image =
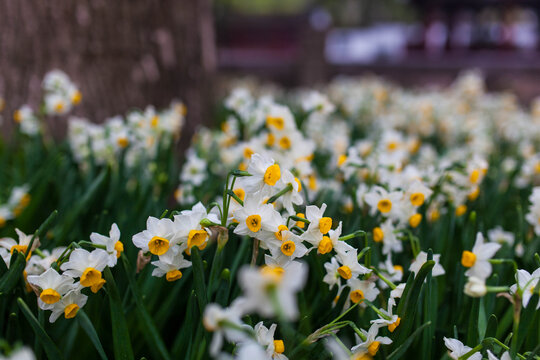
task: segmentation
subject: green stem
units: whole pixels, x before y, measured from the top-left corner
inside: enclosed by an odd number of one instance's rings
[[[332,324],[336,322],[352,310],[359,304],[357,303],[351,306],[351,307],[341,314],[328,324],[328,325]]]
[[[517,272],[518,267],[516,262],[514,260],[508,259],[489,259],[488,261],[492,264],[510,264],[513,266],[514,272]]]
[[[465,360],[467,359],[475,353],[479,351],[484,347],[482,346],[484,345],[480,344],[478,345],[465,354],[459,357],[459,360]]]
[[[358,230],[350,234],[343,236],[339,237],[339,239],[337,240],[344,241],[357,237],[362,236],[366,234],[366,232],[361,230]]]
[[[370,307],[381,317],[386,320],[390,320],[393,319],[389,316],[380,311],[380,309],[378,308],[373,304],[369,301],[368,300],[364,300],[364,303],[368,305]]]
[[[379,270],[372,266],[371,268],[378,277],[382,280],[393,290],[397,288],[397,286],[391,281],[384,276]]]
[[[507,286],[486,286],[487,292],[495,293],[502,292],[507,292],[509,291],[509,287]]]
[[[289,183],[288,185],[276,194],[270,198],[268,199],[267,204],[270,204],[274,202],[280,197],[293,189],[293,185]]]

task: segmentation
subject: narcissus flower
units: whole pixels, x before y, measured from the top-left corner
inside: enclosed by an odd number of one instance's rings
[[[132,240],[135,246],[139,248],[145,252],[149,252],[155,255],[163,255],[168,251],[170,247],[177,243],[177,239],[175,235],[175,229],[172,220],[166,218],[162,219],[158,219],[150,216],[147,220],[147,229],[133,236]]]
[[[255,325],[254,329],[256,337],[257,342],[266,350],[266,355],[268,359],[277,360],[286,360],[289,358],[283,354],[285,348],[283,340],[279,339],[274,339],[275,331],[277,327],[277,324],[272,324],[269,329],[265,327],[262,321]]]
[[[27,234],[23,233],[20,229],[15,229],[18,236],[18,241],[11,238],[0,238],[0,246],[5,248],[9,250],[11,254],[16,250],[24,254],[27,250],[29,246],[33,236],[32,234]],[[33,243],[29,253],[28,258],[30,257],[31,252],[39,246],[40,242],[38,237],[36,237]]]
[[[160,277],[165,276],[167,281],[172,282],[180,279],[183,275],[180,270],[191,266],[191,261],[186,260],[183,256],[183,252],[188,245],[184,243],[173,251],[169,251],[163,255],[159,256],[159,261],[153,261],[152,264],[157,267],[153,269],[152,276]]]
[[[463,344],[462,342],[456,339],[444,337],[445,346],[447,347],[449,356],[453,359],[457,359],[462,356],[469,352],[472,348]],[[480,352],[475,352],[468,358],[474,360],[481,360],[482,356]]]
[[[402,199],[403,195],[400,191],[389,192],[380,186],[375,186],[370,192],[364,195],[364,200],[370,207],[370,214],[375,215],[378,211],[385,216],[389,216],[393,210],[396,211],[396,204]]]
[[[405,195],[413,206],[418,207],[424,204],[424,203],[431,195],[434,192],[420,181],[416,180],[410,185],[405,194]]]
[[[376,298],[380,291],[376,288],[376,284],[373,282],[365,280],[360,280],[356,278],[352,278],[347,281],[347,283],[351,290],[349,295],[350,299],[353,303],[358,303],[362,304],[365,300],[372,301]]]
[[[214,333],[209,350],[210,355],[215,356],[219,353],[223,345],[224,338],[231,342],[241,342],[249,339],[247,332],[242,331],[243,324],[240,317],[243,315],[243,299],[237,299],[227,308],[222,308],[220,305],[212,303],[206,306],[203,317],[203,324],[206,330]]]
[[[242,178],[242,183],[248,193],[254,193],[262,190],[266,194],[281,178],[281,167],[272,159],[256,153],[252,155],[247,171],[252,175]]]
[[[540,279],[540,267],[531,274],[527,271],[522,269],[518,269],[515,276],[517,283],[511,286],[510,291],[515,294],[520,292],[522,300],[523,307],[527,307],[529,302]],[[540,300],[536,306],[536,310],[540,308]]]
[[[320,208],[316,206],[312,205],[306,207],[305,215],[307,219],[310,223],[306,231],[305,237],[308,237],[308,234],[313,234],[314,238],[318,238],[320,234],[327,234],[332,228],[332,218],[324,216],[324,213],[327,207],[327,205],[323,203]]]
[[[427,260],[427,252],[421,251],[414,260],[409,267],[409,271],[414,272],[416,275],[420,269]],[[440,265],[440,254],[433,254],[433,259],[436,263],[432,269],[432,276],[434,277],[446,274],[445,273],[445,269]]]
[[[394,298],[390,298],[388,302],[388,310],[380,309],[379,310],[380,313],[378,313],[379,319],[371,320],[371,323],[376,324],[383,326],[387,326],[389,331],[392,333],[401,323],[401,318],[397,314],[393,314],[393,307],[395,306],[395,302]]]
[[[357,250],[355,249],[349,251],[342,255],[338,254],[337,258],[341,265],[337,270],[339,274],[342,278],[346,280],[370,273],[372,271],[361,265],[358,261],[357,254]]]
[[[267,241],[266,244],[272,253],[272,257],[276,259],[278,263],[283,263],[284,261],[288,261],[303,257],[308,251],[308,250],[304,244],[302,244],[302,239],[298,236],[291,232],[287,230],[282,230],[280,236],[282,240],[275,239],[271,241]]]
[[[77,313],[86,303],[88,297],[80,292],[77,288],[69,292],[64,296],[59,301],[52,305],[48,305],[44,310],[51,310],[52,312],[48,320],[52,323],[54,322],[63,314],[66,319],[70,319],[75,317]]]
[[[278,186],[278,188],[284,188],[287,186],[292,186],[292,190],[284,194],[278,199],[283,205],[289,214],[294,215],[295,213],[293,204],[295,205],[299,205],[303,204],[303,198],[301,194],[302,189],[302,185],[299,179],[294,176],[289,170],[285,170],[282,172],[282,176],[280,180],[281,186]]]
[[[234,231],[236,234],[243,235],[248,235],[263,240],[267,237],[275,237],[275,232],[278,231],[278,223],[282,222],[281,220],[281,216],[274,208],[271,204],[263,204],[261,198],[257,196],[246,196],[243,207],[235,211],[235,220],[238,221],[238,225]]]
[[[26,278],[28,282],[41,290],[39,298],[41,300],[40,305],[47,304],[51,305],[57,302],[69,291],[75,288],[74,281],[72,277],[65,275],[61,275],[55,270],[50,268],[42,274],[37,276],[35,275],[30,275]]]
[[[474,297],[480,297],[484,296],[487,292],[487,288],[485,283],[485,279],[481,279],[474,276],[472,276],[467,279],[467,282],[464,288],[464,293],[469,296]]]
[[[80,278],[80,284],[84,287],[90,287],[93,293],[97,293],[106,282],[102,277],[102,272],[105,268],[109,260],[109,255],[106,250],[96,249],[91,252],[81,248],[77,248],[70,254],[69,261],[61,265],[61,270],[63,270],[65,275],[75,278]]]
[[[364,354],[368,354],[371,356],[375,356],[379,350],[381,344],[387,345],[392,343],[391,339],[387,337],[378,336],[379,324],[372,324],[368,332],[367,330],[361,329],[362,334],[364,335],[366,339],[358,344],[352,347],[351,350],[354,356],[358,357]]]
[[[465,275],[471,277],[473,276],[479,279],[487,279],[491,274],[492,270],[492,266],[489,261],[501,247],[501,245],[497,243],[484,243],[484,238],[480,231],[477,235],[472,251],[463,251],[461,262],[462,265],[469,268],[465,273]]]
[[[208,219],[210,222],[219,223],[218,217],[214,214],[208,214],[205,207],[199,202],[190,210],[184,210],[179,215],[175,215],[173,224],[175,233],[175,242],[180,243],[186,243],[185,250],[190,255],[190,251],[193,246],[197,246],[201,251],[205,248],[209,239],[210,231],[202,226],[200,222],[204,219]]]
[[[110,230],[108,237],[94,232],[90,234],[90,239],[92,243],[105,246],[107,252],[110,256],[108,261],[107,266],[112,267],[116,265],[117,261],[124,249],[123,243],[120,240],[121,233],[116,223],[113,223]]]
[[[284,268],[269,266],[265,266],[261,268],[243,267],[239,273],[239,284],[243,291],[243,296],[245,299],[244,307],[246,311],[254,311],[265,317],[271,317],[276,315],[276,313],[281,313],[288,319],[293,320],[298,317],[298,311],[296,299],[296,293],[304,286],[307,276],[307,266],[302,263],[293,261]]]
[[[488,240],[491,242],[495,242],[501,244],[507,244],[511,247],[514,243],[514,235],[513,233],[508,231],[504,231],[502,227],[498,226],[488,231]]]

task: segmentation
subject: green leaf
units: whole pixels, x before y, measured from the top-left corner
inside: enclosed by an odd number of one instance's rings
[[[130,336],[125,316],[124,315],[124,310],[115,281],[109,268],[104,269],[105,280],[107,281],[107,286],[109,297],[110,308],[112,328],[112,334],[115,359],[130,360],[134,359]]]
[[[418,336],[423,329],[431,325],[431,322],[427,322],[422,325],[418,328],[409,336],[408,336],[407,340],[391,353],[386,359],[388,360],[397,359],[401,358],[401,357],[412,343],[416,336]]]
[[[156,349],[160,357],[166,360],[170,359],[166,346],[157,329],[152,318],[149,314],[144,304],[134,276],[134,269],[132,269],[126,256],[123,254],[121,256],[124,268],[126,272],[130,288],[135,300],[138,314],[142,323],[144,330],[145,328],[144,334],[146,337],[151,350]]]
[[[407,279],[406,285],[404,289],[396,311],[397,314],[401,314],[406,301],[404,300],[406,299],[414,281],[415,276],[413,272],[412,271]]]
[[[63,357],[60,351],[52,340],[48,335],[26,304],[23,299],[17,297],[17,302],[19,307],[29,323],[33,330],[36,336],[39,340],[49,359],[62,359]]]
[[[193,263],[194,288],[197,298],[199,306],[199,310],[201,314],[203,313],[207,303],[207,295],[205,281],[204,269],[199,249],[196,247],[191,248],[192,265]]]
[[[182,355],[186,355],[186,359],[188,352],[186,351],[191,341],[194,332],[193,329],[197,327],[196,321],[198,320],[198,311],[195,303],[196,299],[195,291],[192,291],[189,297],[186,308],[186,315],[185,319],[181,325],[180,323],[180,328],[174,341],[173,346],[171,352],[174,359],[179,359]]]
[[[77,318],[81,327],[86,333],[90,339],[96,350],[100,356],[101,359],[106,360],[108,359],[103,348],[98,335],[91,321],[88,317],[84,310],[80,309],[77,314]]]
[[[486,329],[485,338],[496,337],[497,330],[498,326],[498,321],[497,316],[493,314],[489,317]]]
[[[410,335],[410,333],[414,325],[414,319],[418,305],[418,300],[425,280],[427,276],[431,271],[435,264],[434,260],[428,260],[423,265],[414,279],[409,289],[406,288],[410,285],[408,280],[408,284],[404,290],[408,290],[407,293],[404,303],[401,309],[398,308],[398,315],[400,316],[401,320],[400,326],[397,328],[395,338],[395,345],[398,346],[405,342],[405,341]]]
[[[56,219],[58,215],[58,211],[54,210],[40,226],[37,231],[33,235],[25,253],[25,256],[28,256],[29,253],[32,248],[33,244],[36,239],[43,238],[44,235],[49,229],[52,224]]]
[[[466,344],[472,347],[476,345],[479,341],[478,324],[479,311],[480,305],[480,300],[481,299],[477,298],[472,299],[472,305],[470,309],[470,314],[468,320],[468,327]]]
[[[100,175],[95,179],[89,187],[85,194],[78,200],[73,208],[67,215],[65,220],[62,225],[62,231],[56,240],[58,244],[64,243],[66,238],[72,230],[72,226],[73,227],[83,211],[88,208],[91,204],[92,200],[95,200],[97,193],[104,183],[107,178],[109,171],[102,171]]]
[[[26,263],[24,255],[18,251],[14,251],[13,255],[11,256],[10,265],[8,272],[4,274],[0,280],[0,293],[6,293],[12,290],[16,286],[18,282],[22,277],[23,272],[26,265]]]
[[[521,313],[519,326],[517,334],[517,339],[515,351],[518,352],[522,345],[525,340],[530,333],[531,327],[534,323],[534,319],[536,310],[536,304],[538,303],[539,297],[536,292],[530,299],[526,308]]]

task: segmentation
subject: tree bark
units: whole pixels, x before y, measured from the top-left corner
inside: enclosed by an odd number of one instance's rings
[[[42,77],[47,71],[57,68],[65,71],[80,88],[83,95],[82,103],[73,113],[100,122],[113,115],[122,114],[134,107],[143,108],[150,104],[160,107],[167,106],[173,98],[184,100],[188,108],[187,134],[191,133],[197,124],[209,119],[211,82],[216,68],[216,59],[211,0],[143,0],[139,1],[119,0],[60,0],[56,1],[0,0],[0,13],[2,17],[0,24],[0,94],[6,101],[3,132],[9,134],[8,127],[13,126],[11,113],[26,102],[36,108],[39,102],[41,91],[40,86]]]

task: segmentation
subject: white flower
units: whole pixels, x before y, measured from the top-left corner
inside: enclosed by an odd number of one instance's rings
[[[34,114],[33,110],[27,105],[25,105],[20,108],[14,113],[14,120],[20,125],[20,129],[22,133],[32,136],[37,134],[40,132],[41,128],[38,118]]]
[[[28,347],[24,346],[11,352],[7,357],[0,355],[0,359],[5,360],[35,360],[36,358],[32,350]]]
[[[518,292],[518,289],[521,293],[523,307],[527,307],[529,302],[540,279],[540,267],[531,274],[527,271],[522,269],[518,269],[515,276],[517,283],[511,286],[510,290],[514,294]],[[540,300],[537,305],[538,310],[540,307]]]
[[[321,234],[327,234],[331,230],[332,226],[332,218],[323,216],[327,206],[327,205],[323,203],[320,208],[313,205],[307,206],[305,211],[306,219],[310,222],[308,227],[304,236],[307,239],[311,235],[315,239],[319,239]]]
[[[9,251],[6,249],[2,247],[0,247],[0,255],[2,258],[2,259],[6,265],[7,268],[9,268],[10,264],[11,255]]]
[[[427,260],[427,252],[421,251],[414,260],[409,267],[409,271],[414,272],[416,276],[420,269]],[[432,269],[432,276],[434,277],[439,276],[445,274],[445,270],[439,263],[441,254],[433,254],[433,260],[435,261],[435,265]]]
[[[75,317],[79,309],[83,307],[86,303],[88,297],[80,292],[81,291],[76,289],[69,292],[53,305],[49,305],[45,310],[53,310],[48,320],[52,323],[56,321],[59,316],[63,313],[65,318],[68,319]]]
[[[370,281],[364,280],[360,280],[356,278],[352,278],[347,281],[347,283],[351,289],[350,295],[349,296],[352,302],[356,303],[360,303],[364,306],[366,305],[361,303],[365,300],[372,301],[376,298],[380,291],[376,287],[375,283]]]
[[[469,296],[474,297],[483,297],[487,292],[486,284],[485,283],[485,279],[482,279],[472,276],[470,277],[469,277],[464,289],[464,293]]]
[[[514,234],[511,232],[504,231],[502,227],[498,226],[488,231],[488,237],[489,241],[494,242],[496,242],[502,244],[506,243],[510,246],[512,246],[514,242]]]
[[[396,204],[403,198],[403,194],[399,191],[391,192],[386,191],[385,189],[379,186],[375,186],[370,192],[364,195],[364,200],[370,207],[370,211],[371,215],[375,215],[378,211],[385,216],[389,216],[395,214],[397,209]]]
[[[393,224],[391,219],[388,219],[384,222],[383,222],[379,228],[375,228],[373,232],[375,242],[381,242],[380,236],[382,235],[383,248],[382,251],[383,254],[388,255],[392,253],[400,253],[403,249],[402,243],[398,238],[398,234],[396,233],[396,229]]]
[[[39,296],[40,301],[39,303],[41,308],[45,304],[53,304],[57,302],[69,291],[75,288],[74,282],[73,278],[64,274],[60,275],[56,270],[50,268],[42,274],[37,276],[35,275],[30,275],[26,278],[28,282],[42,290]]]
[[[272,324],[269,329],[265,327],[262,321],[257,323],[254,328],[257,342],[261,345],[266,349],[266,354],[270,359],[277,360],[284,360],[289,359],[283,353],[285,349],[284,346],[283,340],[275,340],[274,337],[275,331],[277,327],[277,324]]]
[[[267,353],[261,345],[253,341],[248,341],[238,344],[238,351],[234,359],[237,360],[256,360],[254,359],[261,360],[271,360],[272,358]]]
[[[402,283],[398,285],[397,286],[397,287],[390,292],[390,298],[394,299],[397,298],[401,298],[402,295],[406,285],[406,283]]]
[[[215,356],[218,354],[222,347],[224,338],[231,342],[239,342],[247,339],[248,337],[247,332],[242,330],[243,325],[241,319],[243,307],[243,299],[235,300],[229,308],[223,308],[219,305],[214,303],[208,304],[204,310],[203,320],[203,324],[206,330],[214,333],[209,349],[210,355]]]
[[[176,244],[177,240],[175,234],[175,229],[172,220],[166,218],[162,219],[158,219],[153,217],[149,217],[146,224],[147,229],[133,236],[132,240],[135,246],[139,248],[145,252],[149,252],[155,255],[163,255],[168,251],[170,247]]]
[[[326,274],[323,279],[323,282],[327,283],[329,285],[329,289],[332,289],[335,285],[339,286],[341,277],[337,269],[341,266],[338,262],[336,257],[332,257],[330,262],[326,262],[324,265],[325,271],[326,269]]]
[[[254,311],[265,317],[271,317],[280,312],[288,319],[293,320],[297,318],[298,314],[298,310],[296,300],[296,292],[302,289],[305,283],[308,271],[307,266],[302,263],[296,262],[291,262],[288,266],[284,268],[273,266],[266,266],[259,268],[243,267],[239,273],[239,283],[244,295],[245,299],[244,309],[249,312]]]
[[[206,173],[207,167],[208,165],[206,161],[197,156],[196,152],[192,148],[187,152],[186,161],[181,171],[180,178],[181,182],[184,183],[189,182],[196,186],[201,185],[205,181],[207,176]]]
[[[379,310],[381,314],[378,313],[379,319],[371,320],[371,323],[375,324],[379,324],[381,326],[387,326],[390,332],[394,332],[396,328],[400,325],[401,319],[397,314],[393,314],[393,306],[395,306],[395,302],[394,298],[390,298],[388,302],[388,310],[380,309]],[[383,313],[384,317],[381,315]]]
[[[287,212],[292,215],[296,214],[293,205],[299,205],[303,204],[303,198],[301,194],[302,186],[300,180],[293,175],[289,170],[284,170],[281,177],[280,182],[284,188],[290,184],[293,189],[280,196],[278,199],[283,205]]]
[[[280,232],[281,234],[281,240],[276,239],[266,242],[267,245],[272,254],[272,257],[279,263],[281,263],[303,257],[308,251],[305,245],[302,244],[302,239],[298,235],[286,230],[284,230]]]
[[[434,192],[418,179],[410,185],[405,194],[406,198],[410,201],[411,205],[418,207],[424,204],[424,203],[430,196]]]
[[[208,229],[202,227],[200,223],[205,218],[214,223],[219,223],[217,216],[213,214],[208,214],[205,207],[199,202],[193,206],[191,210],[184,210],[178,215],[174,216],[173,226],[175,234],[174,239],[174,243],[186,244],[186,251],[189,255],[192,247],[196,245],[201,251],[206,247],[210,233]]]
[[[61,270],[63,270],[64,274],[75,278],[80,278],[80,284],[84,287],[90,287],[95,294],[106,282],[102,277],[102,272],[105,268],[109,260],[109,255],[106,250],[96,249],[89,253],[86,249],[77,248],[70,254],[69,261],[61,265]]]
[[[9,206],[0,206],[0,227],[1,229],[5,225],[7,221],[13,219],[15,216],[13,212]]]
[[[273,238],[278,230],[279,224],[283,222],[281,216],[274,208],[271,204],[263,204],[259,196],[246,196],[245,198],[243,207],[235,211],[234,217],[238,224],[234,231],[237,235],[248,235],[264,241],[268,237]]]
[[[338,254],[337,259],[343,265],[338,268],[338,272],[342,278],[347,280],[349,279],[358,277],[358,276],[370,273],[371,271],[362,265],[358,263],[357,252],[357,248],[349,251],[344,254]]]
[[[384,267],[383,270],[388,274],[388,278],[390,281],[397,282],[401,281],[404,273],[403,268],[401,265],[393,265],[392,261],[391,256],[388,256],[384,263]],[[385,282],[381,281],[380,283],[385,285],[383,286],[387,286]]]
[[[6,248],[12,253],[16,250],[24,254],[27,250],[27,249],[30,244],[33,234],[27,234],[23,233],[20,229],[15,229],[18,236],[18,240],[17,241],[11,238],[0,238],[0,246]],[[38,236],[34,240],[31,251],[35,250],[40,244]]]
[[[70,99],[67,99],[64,95],[57,93],[50,93],[46,94],[44,100],[46,113],[50,115],[61,115],[65,114],[71,110],[72,106]]]
[[[486,279],[491,275],[492,267],[489,261],[495,254],[500,249],[501,245],[497,243],[484,243],[483,235],[479,232],[477,235],[472,251],[465,251],[463,252],[461,261],[462,265],[469,268],[464,274],[469,277],[473,276],[479,279]]]
[[[462,356],[469,352],[472,348],[463,344],[462,342],[456,339],[444,337],[445,345],[449,351],[449,356],[453,359],[457,359]],[[475,360],[481,360],[482,356],[480,352],[474,352],[468,359]]]
[[[500,359],[501,360],[512,360],[512,359],[508,351],[505,351],[502,355]],[[490,350],[487,350],[488,358],[488,360],[499,360],[499,358],[494,355]]]
[[[242,183],[245,189],[249,193],[255,193],[261,190],[265,195],[274,187],[281,177],[281,170],[279,165],[272,159],[256,153],[253,154],[249,163],[247,171],[252,175],[248,176],[242,178]]]
[[[168,282],[179,280],[182,276],[180,269],[190,267],[192,263],[183,257],[183,250],[185,250],[188,245],[184,243],[179,247],[178,251],[169,251],[163,255],[159,256],[159,261],[153,261],[152,265],[156,266],[152,273],[152,276],[161,277],[165,275]]]
[[[32,255],[30,259],[27,263],[25,270],[28,275],[39,275],[41,274],[51,267],[52,263],[58,260],[58,259],[67,247],[59,247],[54,249],[50,252],[47,250],[42,250],[42,255]]]
[[[368,332],[363,329],[361,329],[362,334],[367,338],[363,341],[351,348],[353,355],[359,356],[363,354],[368,354],[374,357],[377,353],[381,344],[391,344],[392,340],[387,337],[378,336],[378,332],[380,325],[376,324],[372,324]]]
[[[121,233],[116,223],[113,223],[109,233],[109,237],[93,232],[90,236],[91,242],[98,245],[102,245],[106,247],[105,251],[106,250],[109,255],[107,266],[112,267],[116,265],[117,261],[124,249],[122,242],[120,240]]]

